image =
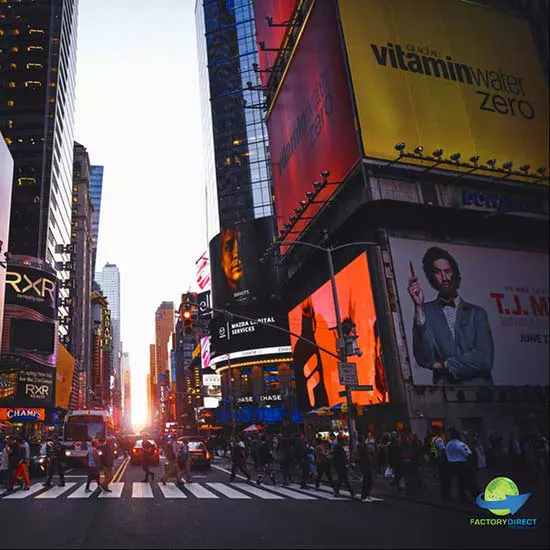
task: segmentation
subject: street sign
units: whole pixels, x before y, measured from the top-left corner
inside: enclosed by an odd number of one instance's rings
[[[356,363],[340,362],[338,363],[339,373],[339,380],[340,384],[347,386],[352,385],[358,385],[358,381]]]
[[[370,385],[350,385],[350,388],[349,386],[350,391],[372,391],[374,386]],[[339,397],[345,397],[346,395],[346,391],[344,390],[339,392]]]

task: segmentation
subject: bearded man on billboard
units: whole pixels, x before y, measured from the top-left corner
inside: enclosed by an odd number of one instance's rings
[[[433,370],[433,383],[439,385],[493,385],[491,373],[494,359],[494,345],[487,314],[483,308],[466,302],[458,293],[461,281],[461,276],[458,263],[450,253],[438,247],[430,247],[423,257],[423,269],[429,283],[437,292],[436,298],[429,302],[424,302],[424,294],[411,263],[408,290],[415,306],[413,329],[413,353],[418,366]]]

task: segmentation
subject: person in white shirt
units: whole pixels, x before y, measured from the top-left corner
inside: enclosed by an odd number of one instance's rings
[[[456,429],[452,428],[449,431],[450,439],[446,445],[446,449],[447,460],[449,464],[449,486],[452,486],[452,479],[456,476],[457,480],[459,500],[463,504],[469,503],[466,491],[468,484],[468,472],[467,465],[471,452],[470,448],[460,439],[460,435]]]

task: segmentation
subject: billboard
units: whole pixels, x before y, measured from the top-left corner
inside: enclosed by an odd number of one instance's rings
[[[332,406],[344,402],[345,398],[339,396],[339,392],[346,389],[339,383],[338,360],[321,350],[317,346],[336,353],[337,330],[332,291],[329,280],[289,313],[290,330],[309,341],[291,337],[293,356],[292,360],[299,411],[306,411],[325,406]],[[336,274],[336,282],[342,322],[353,322],[359,336],[357,343],[363,353],[361,357],[350,357],[349,361],[356,363],[359,385],[373,385],[373,392],[352,392],[353,402],[364,405],[388,402],[388,394],[382,357],[382,353],[366,255],[362,254]]]
[[[260,42],[264,42],[266,50],[273,50],[279,48],[288,29],[288,27],[282,25],[290,20],[298,0],[254,0],[254,11],[258,48],[259,66],[262,71],[266,71],[272,67],[274,63],[278,53],[277,51],[265,51],[259,46]],[[261,72],[260,75],[262,85],[266,85],[269,78],[269,72]],[[272,18],[273,25],[269,24],[267,17]]]
[[[260,264],[259,259],[271,242],[272,230],[272,221],[270,217],[253,220],[223,229],[210,243],[210,250],[212,281],[212,298],[214,306],[223,307],[238,304],[243,305],[267,301],[274,289],[272,270],[268,264]]]
[[[248,360],[257,360],[280,355],[289,355],[291,350],[288,333],[269,327],[273,325],[289,330],[286,318],[273,315],[264,317],[254,316],[255,321],[240,320],[236,319],[228,320],[223,317],[215,317],[210,324],[211,339],[210,358],[210,368],[216,368],[230,361],[234,363],[242,363]],[[251,313],[246,317],[253,317]]]
[[[0,407],[55,407],[55,376],[56,370],[50,367],[37,364],[31,364],[20,357],[7,354],[2,356],[0,363]]]
[[[313,190],[312,183],[319,180],[321,171],[329,170],[331,182],[341,182],[359,159],[359,154],[350,94],[340,40],[335,3],[331,0],[325,0],[315,3],[276,97],[274,105],[267,120],[272,162],[272,169],[278,229],[281,230],[301,201],[306,198],[305,193]],[[322,205],[318,203],[327,200],[339,186],[330,184],[316,197],[316,202],[307,208],[305,218],[313,217]],[[304,219],[294,227],[297,232],[303,231],[310,221]]]
[[[60,408],[69,409],[75,365],[75,359],[63,345],[59,343],[58,352],[56,376],[55,406]]]
[[[414,383],[421,385],[548,385],[549,335],[549,278],[548,255],[525,252],[395,238],[391,238],[391,246],[399,297]]]
[[[5,254],[8,249],[9,223],[10,223],[11,202],[13,171],[13,160],[0,131],[0,336],[2,332],[4,305],[5,279],[6,267]]]
[[[210,352],[210,336],[206,336],[201,338],[200,342],[201,350],[201,363],[202,369],[206,369],[210,368],[211,355]]]
[[[458,151],[465,158],[479,154],[482,164],[493,157],[501,164],[509,161],[534,167],[548,166],[548,96],[544,78],[527,20],[468,2],[456,0],[411,2],[406,0],[339,0],[339,6],[362,134],[365,153],[369,157],[381,159],[395,159],[395,143],[404,142],[412,148],[421,145],[429,152],[441,147],[449,155]]]
[[[211,279],[210,272],[210,264],[209,253],[206,249],[196,262],[196,280],[200,290],[202,291],[206,291],[210,290]]]

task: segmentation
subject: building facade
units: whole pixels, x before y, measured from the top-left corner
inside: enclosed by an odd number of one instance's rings
[[[124,430],[130,431],[132,426],[131,411],[131,376],[130,357],[128,352],[123,352],[122,355],[121,367],[122,375],[122,402],[121,421],[121,425]]]
[[[207,226],[209,239],[213,238],[219,229],[251,220],[272,215],[271,181],[268,138],[264,121],[264,100],[259,75],[253,68],[258,62],[258,54],[255,45],[255,26],[252,0],[236,0],[229,2],[215,2],[198,0],[195,9],[202,107],[204,154],[206,165]]]
[[[112,335],[111,314],[108,301],[98,286],[94,285],[91,298],[93,323],[92,330],[92,357],[91,374],[88,383],[89,394],[88,399],[88,406],[108,409],[112,411],[113,403],[110,380],[112,376]]]
[[[294,339],[292,363],[299,409],[307,412],[326,405],[336,412],[344,406],[337,359],[326,352],[336,352],[336,325],[326,249],[330,247],[345,335],[355,344],[346,349],[346,358],[356,364],[358,384],[374,389],[351,393],[355,406],[350,412],[362,430],[381,432],[407,427],[422,436],[434,426],[453,427],[485,437],[495,430],[507,437],[516,425],[524,435],[548,429],[548,232],[548,126],[547,75],[542,69],[547,52],[538,51],[530,16],[522,11],[509,12],[505,2],[428,2],[405,4],[391,0],[366,2],[291,1],[290,24],[277,45],[268,80],[267,124],[272,152],[273,181],[284,283],[283,298],[288,307],[290,327],[316,345]],[[521,111],[502,110],[500,96],[474,85],[482,68],[496,64],[507,74],[520,74],[526,86],[506,93],[524,97]],[[279,1],[261,1],[263,21],[257,19],[258,43],[274,38],[264,17],[275,16]],[[497,107],[480,104],[482,98],[497,102]]]
[[[122,385],[121,378],[121,281],[119,267],[115,264],[106,263],[101,272],[95,273],[95,279],[100,286],[109,303],[109,307],[111,312],[112,336],[111,362],[113,379],[111,383],[114,399],[113,406],[120,411],[121,403],[121,389]]]
[[[10,247],[14,253],[41,258],[57,270],[61,282],[70,276],[65,268],[70,259],[66,246],[70,243],[73,151],[77,22],[78,2],[74,0],[44,0],[39,2],[1,3],[0,11],[0,126],[15,162],[10,225]],[[60,316],[67,316],[69,292],[67,288],[60,288]],[[66,326],[60,325],[60,335],[66,334]]]
[[[93,271],[95,274],[95,268],[97,252],[101,206],[102,189],[103,185],[104,166],[92,165],[90,172],[90,199],[93,206],[92,223],[92,265]]]
[[[92,350],[92,322],[91,299],[93,281],[91,223],[93,208],[90,201],[89,191],[90,177],[90,162],[88,154],[84,146],[75,142],[74,151],[72,201],[71,236],[72,254],[74,266],[73,270],[74,276],[70,279],[72,303],[71,314],[59,322],[68,324],[69,330],[66,340],[66,344],[76,363],[76,374],[80,384],[90,379]],[[80,390],[79,394],[88,394],[85,387]]]
[[[159,403],[160,413],[159,419],[163,422],[167,422],[169,418],[169,408],[168,404],[170,389],[170,362],[169,349],[171,342],[174,329],[174,302],[162,302],[155,312],[155,362],[157,390]]]

